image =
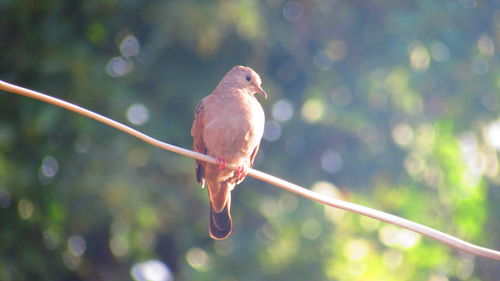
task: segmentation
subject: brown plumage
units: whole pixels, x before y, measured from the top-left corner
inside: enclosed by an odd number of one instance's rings
[[[202,100],[197,106],[195,112],[195,118],[191,131],[194,141],[193,147],[195,151],[209,155],[217,159],[217,165],[208,164],[202,161],[196,161],[196,180],[203,185],[207,182],[210,205],[209,232],[211,237],[215,239],[224,239],[230,235],[232,228],[232,223],[230,214],[231,200],[231,192],[236,184],[240,183],[246,175],[248,167],[252,167],[263,134],[265,118],[263,110],[260,104],[254,96],[255,92],[267,97],[265,91],[260,87],[261,80],[258,74],[249,67],[237,66],[229,71],[219,83],[213,92]],[[240,167],[237,171],[225,167],[227,163],[234,164]]]

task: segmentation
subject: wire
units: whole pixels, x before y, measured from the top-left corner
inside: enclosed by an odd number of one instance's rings
[[[369,217],[405,228],[423,235],[452,247],[474,255],[496,260],[500,260],[500,252],[495,250],[482,247],[475,245],[450,235],[426,226],[400,217],[367,207],[323,195],[312,191],[300,186],[279,178],[257,170],[250,168],[248,175],[269,183],[309,199],[326,205],[360,214]],[[28,89],[4,82],[0,80],[0,89],[9,92],[22,95],[61,107],[96,120],[126,133],[153,145],[166,150],[209,163],[216,164],[215,158],[186,149],[175,146],[155,139],[109,118],[68,102]],[[237,169],[237,165],[228,165],[229,168]]]

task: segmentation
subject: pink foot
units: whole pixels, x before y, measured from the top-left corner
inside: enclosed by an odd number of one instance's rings
[[[216,157],[216,164],[219,170],[223,170],[226,169],[227,163],[227,161],[223,159],[219,158]]]
[[[239,181],[241,181],[247,176],[249,167],[248,168],[248,164],[246,162],[242,162],[244,163],[240,165],[236,171],[236,176],[237,176]]]

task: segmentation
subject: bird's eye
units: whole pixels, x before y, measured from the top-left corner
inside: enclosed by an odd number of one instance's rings
[[[251,77],[247,75],[245,78],[248,82],[249,81],[251,80]]]

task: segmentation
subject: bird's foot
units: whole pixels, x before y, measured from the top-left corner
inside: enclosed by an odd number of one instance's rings
[[[241,181],[247,176],[249,168],[248,164],[245,162],[243,162],[238,168],[236,171],[236,175],[239,181]]]
[[[217,158],[215,158],[216,160],[216,164],[219,170],[223,170],[226,169],[227,163],[227,161],[223,159],[215,157]]]

